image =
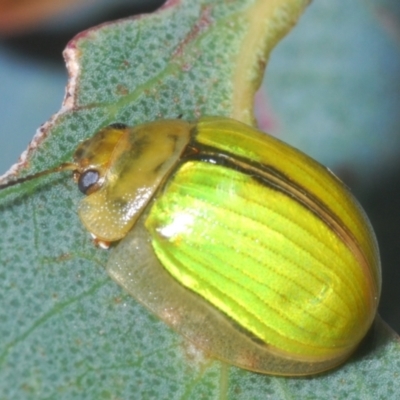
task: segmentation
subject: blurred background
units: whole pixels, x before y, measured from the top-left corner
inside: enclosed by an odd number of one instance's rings
[[[306,152],[330,168],[349,186],[365,208],[375,229],[381,249],[383,272],[383,289],[380,312],[384,319],[400,333],[400,182],[400,1],[394,0],[314,0],[295,28],[273,51],[268,67],[268,73],[256,98],[256,112],[260,127]],[[51,0],[0,0],[0,175],[7,171],[25,149],[38,127],[60,109],[67,78],[62,53],[63,48],[75,34],[99,23],[154,10],[165,2],[160,0]]]

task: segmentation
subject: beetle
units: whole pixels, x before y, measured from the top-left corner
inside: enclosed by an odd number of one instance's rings
[[[107,265],[108,274],[131,295],[169,325],[211,356],[242,368],[262,373],[291,376],[316,374],[338,366],[353,353],[370,328],[376,314],[381,288],[379,251],[373,230],[362,208],[343,183],[325,167],[303,153],[273,137],[235,120],[223,117],[203,117],[193,123],[182,120],[159,120],[132,127],[117,123],[104,128],[76,148],[73,162],[4,184],[3,188],[53,172],[73,170],[79,188],[85,195],[77,210],[83,225],[104,248],[115,242],[119,243],[112,249]]]

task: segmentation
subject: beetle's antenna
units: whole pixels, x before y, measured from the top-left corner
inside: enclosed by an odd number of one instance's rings
[[[77,165],[73,163],[62,163],[56,167],[49,169],[30,175],[12,180],[9,181],[4,183],[0,183],[0,190],[19,184],[53,173],[61,172],[67,170],[77,170]]]

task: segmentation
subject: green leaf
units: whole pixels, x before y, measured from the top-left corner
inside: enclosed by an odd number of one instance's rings
[[[399,391],[400,345],[397,337],[379,320],[367,346],[341,368],[319,377],[297,379],[270,377],[245,371],[209,359],[124,293],[104,272],[109,252],[94,247],[89,235],[78,219],[76,211],[80,197],[74,183],[67,174],[56,174],[0,192],[0,280],[0,399],[212,399],[319,398],[394,398]],[[109,24],[83,32],[70,42],[65,53],[71,77],[64,104],[60,112],[41,128],[22,161],[12,173],[24,175],[51,167],[68,160],[79,142],[110,122],[133,124],[147,120],[181,116],[190,119],[206,114],[231,116],[249,123],[253,122],[252,103],[270,50],[295,22],[308,1],[304,0],[256,0],[206,1],[174,0],[157,13]]]

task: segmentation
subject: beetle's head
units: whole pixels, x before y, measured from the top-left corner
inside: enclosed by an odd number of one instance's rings
[[[100,130],[92,137],[80,143],[75,152],[73,158],[74,162],[67,162],[54,167],[29,175],[0,184],[0,190],[26,182],[47,175],[68,170],[72,170],[76,181],[81,192],[87,195],[99,189],[104,179],[106,172],[113,160],[112,155],[119,140],[127,128],[126,124],[116,123],[108,126]]]
[[[102,185],[107,171],[114,161],[117,146],[128,127],[123,124],[117,123],[108,126],[100,130],[92,137],[82,142],[77,148],[73,157],[76,167],[74,170],[74,177],[78,184],[79,190],[84,194],[88,195],[98,190]]]

